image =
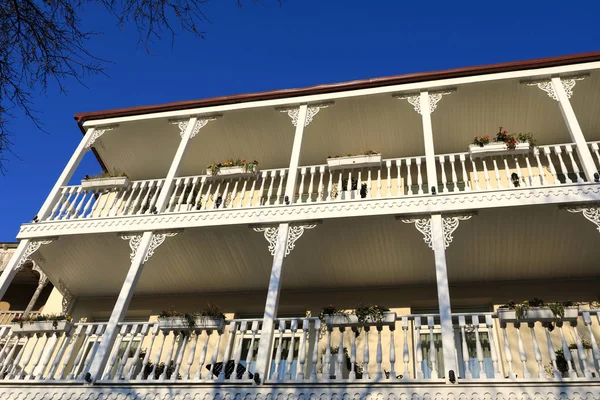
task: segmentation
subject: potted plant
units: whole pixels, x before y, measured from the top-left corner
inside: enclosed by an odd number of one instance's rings
[[[86,175],[81,182],[82,189],[96,190],[115,189],[127,189],[131,186],[131,182],[126,174],[115,171],[111,172],[105,172],[92,176]]]
[[[578,316],[578,306],[574,303],[570,301],[552,302],[547,303],[540,299],[534,298],[533,300],[525,301],[518,303],[511,301],[499,308],[498,313],[498,319],[502,322],[534,322],[538,321],[544,323],[552,323],[559,320],[566,321],[576,321]]]
[[[330,306],[323,308],[321,314],[325,323],[328,327],[339,326],[391,326],[395,324],[396,318],[396,312],[390,312],[388,308],[376,305],[368,305],[358,304],[353,312],[347,312]]]
[[[234,177],[245,176],[255,174],[258,172],[258,160],[249,161],[237,158],[239,159],[231,159],[224,162],[207,165],[206,174],[209,177],[225,176],[230,177]]]
[[[510,134],[500,126],[499,131],[491,142],[489,136],[475,136],[468,150],[471,158],[475,158],[500,155],[509,152],[514,155],[521,154],[527,154],[536,144],[532,134],[527,133]]]
[[[337,156],[328,156],[327,161],[328,168],[331,170],[341,169],[358,168],[380,166],[382,158],[380,153],[374,150],[368,150],[361,154],[357,155],[353,154],[349,154],[345,156],[335,155]]]
[[[163,311],[159,314],[159,328],[163,330],[183,330],[187,331],[196,329],[213,330],[222,331],[225,320],[225,316],[219,306],[209,303],[208,306],[201,311],[196,313],[182,313],[175,310]]]
[[[351,179],[350,189],[348,191],[348,179],[342,179],[342,189],[339,194],[341,200],[353,200],[359,198],[358,196],[360,195],[360,198],[366,198],[367,194],[367,183],[361,183],[360,191],[358,191],[358,181],[355,177]]]
[[[69,334],[73,327],[71,316],[64,314],[39,314],[41,315],[15,317],[12,321],[12,333],[65,333]]]

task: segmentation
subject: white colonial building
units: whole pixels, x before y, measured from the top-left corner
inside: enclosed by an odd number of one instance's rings
[[[599,300],[600,220],[600,53],[560,57],[144,107],[76,114],[83,137],[34,220],[21,226],[18,246],[0,278],[0,295],[5,295],[18,271],[31,259],[55,287],[42,313],[69,313],[73,323],[0,325],[0,398],[5,399],[334,399],[469,399],[600,398]],[[164,310],[196,313],[209,303],[220,305],[226,315],[225,323],[186,325],[156,317]],[[110,178],[72,180],[83,156],[91,149]],[[385,306],[391,310],[378,322],[352,314],[358,303]],[[318,318],[322,308],[331,305],[351,313]],[[523,300],[543,298],[551,308],[522,307]],[[513,299],[516,310],[497,308]],[[562,308],[568,299],[576,306]]]

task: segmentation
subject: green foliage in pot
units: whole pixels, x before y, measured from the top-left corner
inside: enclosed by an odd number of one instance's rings
[[[359,303],[355,309],[355,313],[357,316],[359,323],[373,322],[377,324],[382,324],[385,312],[389,312],[389,308],[376,305],[367,305]]]

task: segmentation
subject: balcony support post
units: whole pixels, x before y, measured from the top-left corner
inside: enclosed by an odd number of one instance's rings
[[[429,193],[432,194],[432,187],[434,187],[437,193],[437,176],[435,159],[434,142],[433,138],[431,117],[432,107],[430,101],[431,101],[429,92],[425,91],[420,93],[420,113],[422,117],[422,121],[424,141],[425,154],[427,178],[427,185]]]
[[[566,91],[563,85],[563,81],[558,77],[551,78],[551,81],[557,101],[566,124],[572,141],[576,144],[577,153],[581,164],[585,173],[588,182],[595,182],[595,175],[598,171],[593,160],[591,153],[584,136],[575,114]]]
[[[455,354],[454,330],[452,320],[450,298],[445,251],[446,246],[443,222],[441,214],[433,214],[431,217],[431,236],[434,254],[436,273],[437,288],[441,327],[445,378],[448,383],[450,375],[448,371],[453,370],[455,375],[458,376],[457,364]]]
[[[45,273],[38,269],[37,270],[39,274],[40,274],[37,287],[26,308],[22,316],[27,316],[31,311],[34,307],[42,291],[47,285],[49,283],[49,279]]]
[[[270,366],[275,322],[277,314],[281,284],[283,265],[285,257],[289,232],[289,223],[281,223],[279,226],[274,251],[272,268],[267,295],[259,346],[254,373],[258,373],[262,383],[266,380]]]
[[[149,231],[142,234],[136,241],[136,248],[135,253],[131,259],[130,267],[114,307],[101,342],[94,357],[89,371],[90,375],[88,382],[92,383],[102,378],[102,374],[112,350],[118,331],[118,325],[123,319],[127,311],[136,286],[142,272],[145,263],[151,250],[151,246],[157,246],[156,241],[152,240],[155,234]]]
[[[294,198],[298,173],[298,165],[299,167],[301,149],[304,130],[306,125],[307,112],[308,106],[306,105],[299,105],[298,115],[293,144],[288,173],[288,177],[285,189],[285,199],[289,200],[289,204],[295,203]]]

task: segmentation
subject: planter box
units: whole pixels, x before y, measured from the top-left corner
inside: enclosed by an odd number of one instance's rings
[[[488,157],[500,155],[514,155],[525,154],[529,153],[530,149],[530,145],[528,142],[522,143],[517,143],[516,147],[513,151],[508,149],[505,143],[502,142],[498,143],[490,143],[483,146],[476,145],[470,144],[468,150],[471,158],[475,158]]]
[[[258,173],[258,168],[256,165],[255,167],[246,169],[245,167],[241,166],[235,166],[231,167],[224,167],[220,168],[216,175],[213,175],[212,171],[209,169],[206,170],[206,175],[209,177],[227,177],[229,178],[254,175]]]
[[[131,185],[131,181],[126,177],[111,177],[107,178],[87,179],[81,181],[81,185],[83,189],[94,189],[98,190],[109,189],[128,189]]]
[[[18,323],[13,323],[11,329],[13,333],[27,334],[48,333],[65,333],[69,334],[73,327],[72,323],[68,321],[58,321],[55,328],[54,326],[54,322],[50,321],[35,321],[31,322],[23,322],[22,328]]]
[[[162,330],[170,330],[187,331],[195,329],[214,330],[221,332],[224,326],[224,321],[220,319],[216,319],[203,317],[195,317],[195,326],[191,329],[188,323],[184,318],[180,317],[171,317],[169,318],[159,318],[159,328]]]
[[[381,154],[376,154],[372,155],[363,155],[329,158],[327,160],[328,169],[333,170],[340,169],[357,168],[381,166],[381,161],[382,159]]]
[[[525,322],[523,323],[532,322],[552,322],[558,319],[554,315],[550,309],[546,307],[540,308],[531,308],[523,318],[517,319],[515,310],[505,309],[498,309],[498,319],[502,322]],[[567,321],[573,321],[577,320],[578,314],[578,307],[565,307],[565,312],[564,317],[560,320]]]
[[[325,322],[327,326],[365,326],[363,325],[374,326],[378,324],[373,321],[368,321],[362,324],[359,324],[357,315],[352,314],[347,316],[341,315],[325,315]],[[396,318],[396,312],[385,312],[383,318],[382,326],[391,326],[395,324]]]

